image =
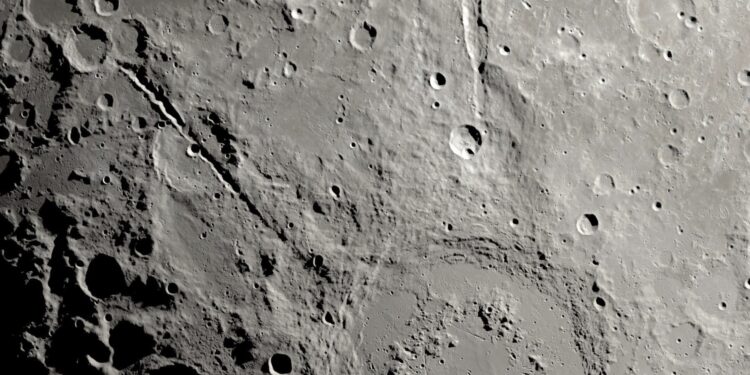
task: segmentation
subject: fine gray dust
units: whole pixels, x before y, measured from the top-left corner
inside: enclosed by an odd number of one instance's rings
[[[117,375],[366,374],[389,375],[547,374],[628,375],[746,374],[750,365],[750,149],[750,1],[633,0],[586,1],[580,0],[18,0],[0,2],[0,302],[0,374],[49,375]]]

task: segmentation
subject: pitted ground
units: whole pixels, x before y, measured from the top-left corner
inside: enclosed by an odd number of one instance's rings
[[[739,2],[707,5],[683,0],[559,1],[329,1],[26,0],[0,4],[3,108],[0,112],[0,273],[8,306],[0,315],[1,366],[28,374],[288,374],[438,374],[442,373],[655,374],[742,373],[747,366],[750,279],[746,185],[750,148],[745,125],[750,66],[744,54],[750,7]]]

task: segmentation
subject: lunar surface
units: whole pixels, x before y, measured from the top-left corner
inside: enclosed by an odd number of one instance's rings
[[[377,374],[381,375],[590,374],[746,374],[750,365],[750,130],[750,1],[672,0],[0,0],[0,302],[0,374],[61,375]]]

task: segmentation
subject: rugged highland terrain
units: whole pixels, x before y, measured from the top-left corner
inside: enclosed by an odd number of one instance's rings
[[[143,374],[166,375],[277,374],[743,374],[750,365],[750,220],[748,208],[750,137],[747,112],[750,95],[750,5],[747,1],[629,0],[224,0],[8,0],[0,2],[0,281],[0,374]]]

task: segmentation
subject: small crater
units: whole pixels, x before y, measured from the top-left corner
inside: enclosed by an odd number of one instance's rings
[[[130,241],[130,248],[132,252],[139,256],[144,257],[148,256],[152,254],[154,249],[154,241],[149,234],[144,234],[141,236]]]
[[[56,369],[55,373],[88,374],[97,373],[91,365],[91,361],[102,363],[107,363],[112,353],[109,347],[103,342],[97,334],[86,328],[80,318],[72,318],[64,321],[52,335],[46,354],[46,364]],[[48,370],[38,374],[49,374]]]
[[[179,292],[179,288],[177,284],[175,283],[169,283],[166,288],[168,293],[172,295],[176,294]]]
[[[657,156],[660,163],[665,166],[669,166],[674,164],[680,161],[682,156],[681,152],[677,147],[670,144],[667,144],[660,147],[657,152]]]
[[[223,15],[219,14],[213,14],[209,19],[207,23],[207,28],[209,32],[215,35],[222,34],[226,32],[229,26],[229,21],[227,17]]]
[[[114,98],[111,94],[107,93],[104,93],[98,97],[96,103],[99,108],[104,111],[110,110],[113,107],[114,103]]]
[[[89,264],[85,277],[86,286],[93,296],[100,299],[104,299],[113,295],[121,293],[125,289],[126,285],[125,277],[120,265],[117,260],[112,257],[107,255],[99,254],[94,257]]]
[[[578,231],[581,235],[588,236],[595,234],[599,229],[599,221],[596,215],[592,213],[588,213],[581,215],[577,221],[576,226]]]
[[[315,8],[308,6],[305,6],[296,8],[291,11],[291,15],[293,19],[301,21],[301,22],[309,24],[314,22],[317,14],[317,12]]]
[[[13,60],[19,63],[23,63],[29,60],[33,52],[34,45],[28,36],[19,35],[12,39],[7,48],[8,56]]]
[[[5,124],[0,124],[0,142],[4,142],[10,138],[11,136],[11,132],[7,125]]]
[[[684,19],[684,23],[686,27],[691,29],[696,27],[697,25],[698,27],[698,20],[696,16],[691,16],[689,17],[685,17]]]
[[[663,52],[663,56],[666,61],[672,61],[673,59],[673,52],[670,50],[666,50]]]
[[[200,145],[194,143],[189,146],[186,152],[189,157],[195,157],[199,155],[200,153],[201,148]]]
[[[13,241],[7,240],[9,241],[4,241],[0,242],[0,253],[2,254],[2,258],[7,261],[11,261],[18,258],[24,251],[22,247]],[[2,231],[6,232],[5,230]]]
[[[104,17],[108,17],[112,15],[119,10],[120,6],[120,0],[94,0],[95,10],[97,14]]]
[[[352,46],[356,49],[363,52],[372,49],[376,39],[377,35],[377,31],[375,27],[367,22],[364,22],[351,29],[350,33],[349,40]]]
[[[66,42],[66,47],[71,64],[81,71],[90,71],[102,64],[107,56],[108,50],[108,38],[106,32],[102,29],[96,26],[88,24],[83,24],[74,28],[74,35],[70,41]]]
[[[80,131],[78,127],[72,127],[68,132],[68,137],[67,135],[68,140],[71,145],[77,145],[79,144],[81,139],[81,135]]]
[[[482,137],[479,131],[473,125],[462,125],[453,129],[450,134],[449,145],[454,154],[465,160],[471,159],[478,153],[482,143]]]
[[[600,309],[606,307],[606,301],[601,297],[596,297],[595,300],[595,305]]]
[[[126,19],[118,23],[114,24],[114,30],[112,34],[113,43],[119,52],[129,57],[145,57],[145,52],[148,47],[149,35],[145,27],[140,21],[133,19]]]
[[[737,79],[738,83],[742,86],[750,86],[750,70],[746,69],[744,69],[737,73]]]
[[[31,103],[24,101],[24,102],[11,105],[10,112],[8,115],[7,120],[12,123],[18,127],[27,127],[31,126],[35,124],[36,116],[36,112],[35,107]]]
[[[339,186],[335,185],[332,185],[329,190],[329,192],[334,199],[339,199],[341,194],[341,190]]]
[[[139,277],[129,286],[127,293],[134,301],[144,306],[160,306],[170,308],[174,306],[174,297],[166,292],[164,284],[152,276],[147,276],[145,283],[141,277]]]
[[[506,56],[510,55],[511,51],[510,47],[506,45],[503,45],[500,49],[500,54],[504,56]]]
[[[269,358],[268,362],[268,366],[269,372],[273,375],[282,375],[291,373],[293,368],[291,359],[288,354],[280,353],[275,353]]]
[[[616,188],[614,178],[610,175],[605,173],[597,176],[594,181],[593,192],[597,195],[608,195],[612,193]]]
[[[318,269],[322,267],[324,263],[324,258],[320,255],[315,255],[311,260],[311,264],[313,268]]]
[[[690,97],[687,91],[683,89],[674,89],[667,94],[668,101],[671,107],[678,110],[684,109],[688,107],[690,103]]]
[[[691,322],[684,322],[680,323],[673,323],[666,327],[658,330],[658,338],[661,346],[666,353],[676,358],[685,358],[696,354],[700,349],[704,334],[699,326]]]
[[[297,70],[297,66],[293,62],[287,61],[284,66],[283,69],[282,73],[285,78],[289,78],[293,76],[296,72]]]
[[[1,82],[3,87],[7,90],[13,89],[17,84],[18,82],[17,78],[13,75],[3,75],[1,76],[0,77],[0,84]]]
[[[442,73],[438,72],[436,72],[430,76],[429,81],[430,85],[433,89],[438,90],[442,89],[447,83],[447,79],[446,78]]]

